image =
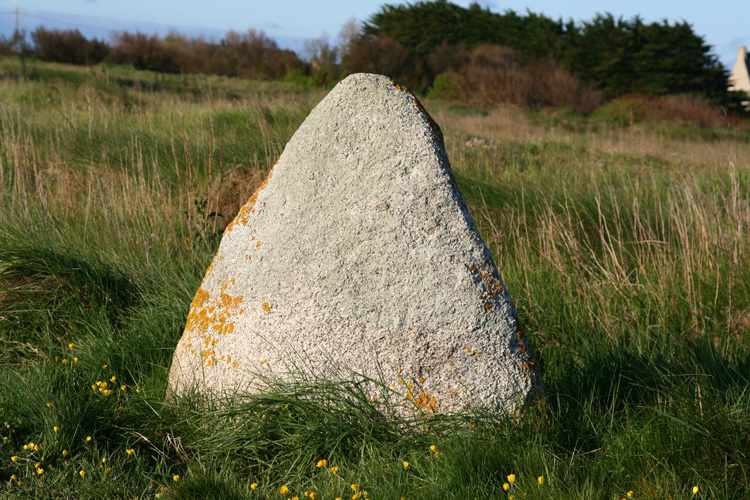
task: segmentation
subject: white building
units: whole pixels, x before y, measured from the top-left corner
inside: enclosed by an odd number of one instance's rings
[[[729,85],[728,90],[733,91],[744,91],[750,98],[750,74],[748,70],[750,63],[748,56],[746,46],[739,47],[737,60],[733,68],[729,77]],[[743,104],[746,107],[750,107],[750,101],[744,101]]]

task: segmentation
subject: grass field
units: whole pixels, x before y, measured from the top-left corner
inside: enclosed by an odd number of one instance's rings
[[[458,183],[494,256],[544,370],[549,418],[534,414],[512,420],[485,413],[387,420],[354,386],[276,385],[260,396],[217,407],[195,395],[167,402],[164,397],[172,353],[184,327],[189,305],[229,221],[260,183],[292,134],[325,92],[280,83],[160,75],[112,66],[83,69],[31,61],[22,80],[18,61],[0,58],[0,424],[0,498],[345,499],[617,499],[750,498],[750,126],[709,128],[650,122],[622,125],[556,110],[531,113],[507,107],[487,112],[428,100],[423,103],[442,127]]]

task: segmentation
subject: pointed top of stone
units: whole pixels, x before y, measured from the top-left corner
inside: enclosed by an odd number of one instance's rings
[[[262,390],[259,376],[294,378],[296,372],[334,373],[378,379],[401,395],[404,411],[461,411],[475,404],[511,412],[541,391],[540,373],[489,251],[479,235],[452,175],[440,130],[413,93],[382,75],[354,74],[339,83],[313,111],[295,133],[263,186],[255,193],[228,228],[192,304],[185,331],[177,347],[170,376],[170,389],[179,391],[191,386],[208,393],[229,390]]]

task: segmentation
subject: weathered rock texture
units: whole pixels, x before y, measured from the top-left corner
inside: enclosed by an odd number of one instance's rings
[[[186,328],[175,352],[169,381],[171,389],[177,391],[193,386],[206,393],[261,389],[258,374],[289,379],[294,371],[356,377],[355,372],[381,381],[398,393],[404,408],[451,412],[479,405],[512,412],[539,394],[541,383],[537,364],[519,326],[515,311],[488,250],[478,233],[452,175],[439,127],[409,91],[381,75],[358,74],[347,77],[316,107],[294,135],[266,181],[229,226],[191,306]]]

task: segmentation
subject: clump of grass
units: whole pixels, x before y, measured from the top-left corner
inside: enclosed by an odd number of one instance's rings
[[[459,184],[492,251],[544,368],[547,418],[534,413],[511,419],[478,411],[462,415],[401,417],[364,395],[359,385],[299,378],[295,383],[270,383],[266,392],[249,398],[240,393],[218,405],[195,394],[165,399],[169,365],[192,299],[224,228],[260,181],[307,112],[322,95],[288,85],[195,77],[148,86],[154,75],[121,68],[87,70],[35,63],[38,77],[30,81],[2,80],[0,93],[0,285],[0,495],[4,498],[64,497],[89,498],[403,498],[629,498],[744,498],[748,491],[750,332],[750,272],[745,265],[750,247],[750,148],[741,130],[707,131],[661,124],[600,124],[566,112],[558,118],[506,108],[480,114],[438,109],[434,114],[442,127]],[[13,60],[0,59],[2,71],[12,71]]]

